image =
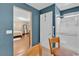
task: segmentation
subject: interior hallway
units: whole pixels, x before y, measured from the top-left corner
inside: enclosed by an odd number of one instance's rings
[[[29,36],[27,35],[23,36],[22,38],[18,38],[14,39],[13,49],[14,47],[13,51],[14,49],[14,54],[12,55],[17,56],[27,56],[23,53],[27,53],[27,50],[29,50]],[[43,47],[42,48],[42,56],[51,56],[50,51],[50,50]]]

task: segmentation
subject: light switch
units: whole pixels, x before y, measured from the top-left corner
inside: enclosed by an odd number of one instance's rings
[[[12,30],[6,30],[6,34],[12,34]]]

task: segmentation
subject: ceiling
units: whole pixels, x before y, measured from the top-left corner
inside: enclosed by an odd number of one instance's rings
[[[79,3],[56,3],[56,4],[60,10],[63,10],[74,7],[79,6]],[[39,10],[40,10],[53,4],[54,3],[28,3],[28,5],[29,5]]]
[[[79,6],[79,3],[58,3],[56,4],[59,9],[62,10],[68,9],[71,8],[78,6]]]
[[[53,4],[51,3],[28,3],[28,5],[29,5],[39,10],[40,10]]]

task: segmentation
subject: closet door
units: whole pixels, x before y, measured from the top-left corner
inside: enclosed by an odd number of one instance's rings
[[[45,43],[44,44],[45,38],[45,33],[46,35],[45,30],[45,14],[41,14],[43,15],[40,15],[40,43],[43,47]]]
[[[52,29],[52,12],[48,12],[43,14],[40,16],[40,42],[43,47],[48,48],[49,48],[49,40],[48,40],[51,36],[52,38],[52,32],[53,34]]]
[[[52,27],[52,12],[47,12],[46,15],[46,26],[45,26],[46,28],[45,32],[46,34],[45,45],[46,43],[45,48],[49,48],[49,40],[48,40],[51,36],[52,38],[53,33],[52,30],[53,32]]]

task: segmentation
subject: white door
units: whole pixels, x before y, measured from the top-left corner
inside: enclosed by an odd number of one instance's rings
[[[43,47],[44,45],[44,43],[43,43],[45,39],[45,30],[44,32],[45,28],[45,14],[41,14],[43,15],[40,15],[40,42]]]
[[[49,48],[49,40],[48,40],[51,36],[52,38],[52,32],[53,34],[52,29],[52,12],[49,12],[45,13],[41,15],[40,16],[40,42],[43,47],[48,48]]]

